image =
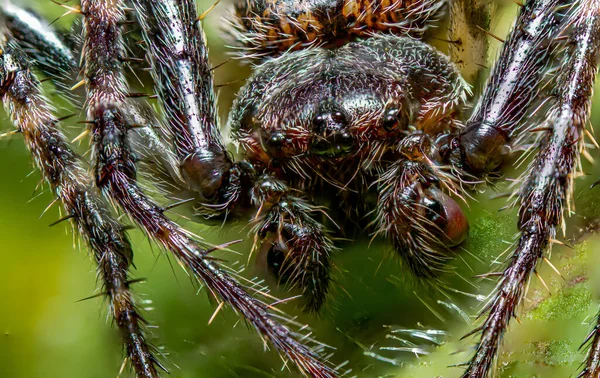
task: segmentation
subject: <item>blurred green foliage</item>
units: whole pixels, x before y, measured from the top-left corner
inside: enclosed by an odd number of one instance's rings
[[[298,312],[293,303],[282,308],[302,322],[310,324],[317,339],[335,348],[333,360],[338,363],[348,360],[347,367],[360,377],[392,376],[411,377],[458,377],[461,369],[447,367],[467,360],[474,339],[458,340],[473,327],[461,314],[473,320],[482,298],[458,293],[488,294],[493,282],[473,280],[471,276],[493,270],[492,262],[508,247],[516,232],[516,215],[514,211],[497,212],[504,200],[488,200],[494,193],[489,190],[469,201],[470,239],[454,263],[456,274],[447,280],[456,291],[447,298],[414,282],[400,267],[386,243],[378,241],[369,244],[368,236],[354,243],[345,243],[336,257],[336,286],[330,303],[319,317]],[[124,358],[118,334],[112,326],[105,301],[99,298],[78,301],[97,292],[98,283],[93,262],[65,225],[47,227],[59,216],[55,207],[40,217],[53,198],[47,190],[37,189],[40,177],[31,167],[30,158],[20,137],[0,140],[0,377],[19,378],[48,377],[116,377]],[[283,369],[281,361],[275,352],[263,353],[261,339],[229,310],[222,311],[212,324],[207,325],[215,307],[173,260],[150,244],[139,231],[130,231],[135,248],[135,277],[146,277],[148,282],[134,286],[148,321],[160,327],[150,330],[155,344],[165,354],[161,359],[174,377],[296,377],[297,373]],[[520,324],[514,321],[505,340],[498,366],[500,377],[562,377],[575,374],[584,356],[578,348],[595,319],[600,278],[597,237],[592,237],[575,249],[555,248],[551,259],[564,275],[564,281],[545,264],[538,269],[551,290],[551,296],[537,278],[532,279]],[[578,180],[575,194],[576,214],[569,221],[569,236],[582,224],[600,216],[597,195],[587,187],[598,175],[598,168],[586,167],[589,177]],[[441,346],[396,332],[394,336],[407,339],[430,354],[417,357],[411,352],[380,349],[403,347],[409,345],[389,336],[391,331],[398,328],[423,330],[438,329],[449,332]],[[205,22],[214,65],[227,59],[219,31],[227,6],[221,3]],[[243,220],[221,229],[192,224],[181,219],[185,225],[215,243],[248,237]],[[249,68],[232,61],[216,71],[216,84],[232,82],[247,74]],[[47,0],[32,1],[28,4],[52,19],[64,11]],[[220,90],[220,113],[225,117],[232,97],[241,82]],[[516,4],[500,8],[501,19],[492,26],[501,34],[514,15]],[[243,255],[225,254],[225,259],[245,261],[251,244],[249,240],[233,247]],[[596,101],[592,123],[600,123],[600,103]],[[67,26],[75,16],[70,16],[58,23]],[[207,9],[211,1],[204,1],[198,8]],[[70,134],[82,126],[70,125]],[[121,376],[133,376],[127,367]],[[506,185],[501,183],[495,190],[502,192]],[[3,120],[2,130],[12,127]],[[244,274],[252,278],[254,268]]]

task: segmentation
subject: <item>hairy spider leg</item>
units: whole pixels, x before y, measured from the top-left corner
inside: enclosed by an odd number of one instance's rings
[[[104,200],[98,194],[78,155],[72,151],[58,127],[59,120],[52,115],[53,110],[41,92],[39,82],[31,71],[23,52],[11,43],[3,43],[1,48],[0,83],[0,97],[18,132],[22,133],[36,165],[58,199],[62,202],[66,215],[60,221],[69,219],[91,249],[98,264],[99,274],[103,283],[102,293],[108,297],[112,316],[121,333],[127,355],[138,377],[151,378],[158,377],[156,366],[163,368],[154,355],[156,351],[147,343],[144,330],[144,320],[136,307],[133,295],[128,287],[136,281],[129,278],[128,269],[132,262],[133,253],[124,228],[113,216]]]
[[[519,223],[520,237],[513,255],[482,314],[486,314],[483,325],[476,330],[482,332],[474,355],[462,377],[480,378],[488,375],[499,349],[502,337],[521,300],[526,282],[534,271],[539,260],[551,245],[557,229],[564,222],[563,215],[572,195],[573,181],[583,145],[583,131],[589,119],[593,86],[597,70],[597,62],[600,57],[600,0],[575,2],[571,8],[562,29],[568,36],[558,74],[553,82],[551,98],[553,99],[541,127],[535,128],[542,133],[538,152],[516,195],[519,203]],[[561,4],[531,1],[523,10],[524,19],[520,17],[517,23],[519,30],[532,30],[519,22],[525,21],[537,23],[535,17],[544,16],[537,22],[558,24],[553,18]],[[588,360],[582,376],[593,377],[598,376],[598,340],[594,338]],[[514,136],[519,125],[515,124],[527,113],[521,113],[517,119],[504,112],[508,119],[508,136]],[[529,12],[537,7],[541,7],[532,18]],[[484,98],[481,103],[489,103]],[[493,130],[503,130],[499,127]]]
[[[149,237],[174,254],[184,267],[208,287],[215,297],[228,304],[254,326],[259,333],[295,364],[303,374],[313,377],[337,377],[336,371],[326,362],[321,361],[318,347],[314,349],[298,341],[297,335],[285,326],[276,321],[267,304],[253,297],[210,257],[208,251],[200,246],[191,234],[164,215],[164,210],[146,195],[137,185],[135,160],[127,139],[127,132],[133,127],[127,99],[127,84],[120,58],[123,54],[123,39],[121,31],[124,3],[118,0],[111,2],[100,0],[84,0],[81,11],[84,18],[84,74],[87,93],[87,116],[92,128],[96,181],[97,186],[126,212],[146,232]],[[196,23],[193,18],[186,21]]]
[[[533,102],[540,88],[540,83],[548,65],[552,43],[558,34],[561,18],[561,9],[570,4],[569,0],[530,0],[521,9],[516,22],[503,48],[486,84],[485,89],[463,131],[452,142],[452,160],[454,164],[475,175],[484,175],[499,167],[511,147],[519,143],[519,137],[523,136],[522,129],[525,124],[524,119],[529,109],[527,105]]]
[[[33,64],[60,89],[59,94],[75,104],[79,102],[79,97],[73,95],[80,85],[75,83],[79,68],[78,64],[81,47],[75,41],[75,37],[65,38],[54,28],[49,26],[50,22],[32,11],[6,1],[2,7],[7,29],[21,48],[30,58]],[[136,127],[128,133],[132,148],[138,161],[144,164],[146,169],[142,172],[150,172],[144,176],[156,186],[162,194],[179,199],[188,198],[193,195],[186,189],[179,172],[176,158],[170,148],[168,136],[158,134],[164,129],[157,116],[147,102],[130,102],[130,110]],[[120,57],[125,64],[138,61],[128,56]],[[79,140],[89,132],[89,127],[75,139]],[[69,33],[81,32],[73,30]]]
[[[259,210],[254,221],[256,225],[254,230],[262,247],[267,249],[266,253],[259,253],[266,260],[266,264],[279,282],[287,285],[292,289],[296,287],[302,289],[305,300],[305,309],[312,311],[316,311],[320,309],[325,301],[329,290],[331,264],[330,260],[334,246],[326,230],[311,214],[319,214],[319,209],[307,201],[294,195],[291,188],[284,182],[269,174],[264,174],[258,178],[256,184],[251,193],[252,202]]]
[[[227,204],[227,206],[211,208],[217,213],[224,209],[229,210],[236,206],[236,200],[243,200],[248,198],[247,176],[251,176],[253,172],[247,172],[248,165],[233,163],[222,142],[216,109],[216,102],[213,87],[213,75],[208,59],[208,51],[203,30],[198,18],[194,2],[185,0],[149,1],[134,0],[133,2],[147,47],[148,54],[157,93],[165,112],[167,132],[172,137],[181,174],[188,187],[196,192],[200,203]]]
[[[64,78],[73,74],[77,64],[77,56],[75,55],[71,44],[50,26],[48,21],[44,19],[32,11],[18,6],[9,2],[4,2],[2,6],[6,27],[21,47],[32,59],[36,67],[42,71],[45,75],[54,79],[58,85],[64,85],[62,82]]]

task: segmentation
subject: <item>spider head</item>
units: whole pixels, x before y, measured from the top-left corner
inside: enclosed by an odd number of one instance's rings
[[[410,126],[416,114],[399,88],[393,91],[386,87],[386,83],[374,74],[362,79],[370,85],[357,86],[355,82],[361,78],[341,76],[334,78],[317,78],[271,94],[261,96],[259,102],[242,99],[234,108],[230,120],[235,139],[239,140],[249,155],[266,163],[273,159],[277,159],[281,161],[305,159],[310,162],[350,160],[368,156],[374,145],[381,144],[390,145],[404,136],[410,134]]]

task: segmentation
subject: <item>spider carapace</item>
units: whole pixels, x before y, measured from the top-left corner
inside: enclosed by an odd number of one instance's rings
[[[252,217],[254,237],[263,261],[279,281],[303,293],[306,310],[319,311],[329,294],[335,235],[347,233],[346,224],[355,224],[363,235],[385,235],[413,275],[443,287],[445,266],[468,233],[468,222],[459,205],[462,194],[500,169],[505,158],[527,144],[539,150],[515,195],[519,207],[519,242],[487,306],[476,350],[463,376],[484,378],[491,371],[503,334],[523,294],[523,286],[552,242],[570,193],[587,120],[600,45],[600,1],[529,0],[524,5],[469,119],[461,120],[472,91],[451,59],[422,40],[428,29],[450,13],[453,40],[448,41],[462,51],[469,51],[467,33],[482,33],[478,25],[460,25],[459,16],[472,15],[489,5],[489,1],[381,0],[336,0],[330,1],[256,0],[237,3],[228,24],[240,56],[257,64],[235,100],[227,124],[242,153],[233,159],[221,137],[206,42],[193,0],[82,0],[80,7],[62,4],[71,13],[79,13],[83,20],[81,47],[70,45],[36,15],[7,2],[1,7],[4,19],[0,87],[3,102],[18,132],[22,133],[39,169],[65,208],[66,214],[94,253],[117,326],[121,329],[128,357],[137,377],[158,377],[160,364],[148,342],[129,288],[128,268],[133,255],[123,225],[106,203],[106,197],[165,249],[169,251],[221,302],[231,306],[307,376],[333,377],[342,373],[322,357],[319,344],[309,348],[307,340],[279,321],[268,301],[249,294],[232,273],[211,256],[211,249],[163,214],[168,207],[158,205],[137,183],[137,168],[151,166],[164,195],[175,198],[183,193],[192,196],[196,213],[208,217]],[[61,122],[43,96],[34,67],[63,87],[68,74],[77,71],[86,90],[85,110],[92,146],[93,172],[88,174],[80,159],[64,140],[59,127]],[[136,94],[130,92],[124,66],[145,61],[130,54],[144,47],[164,121]],[[590,353],[582,375],[592,377],[600,373],[600,338],[593,332]],[[131,50],[123,29],[131,26],[144,40]],[[544,116],[532,117],[534,109],[548,109]],[[552,78],[543,74],[555,66]],[[325,205],[339,211],[324,211]]]

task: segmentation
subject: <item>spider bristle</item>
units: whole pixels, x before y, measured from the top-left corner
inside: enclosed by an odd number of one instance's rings
[[[69,214],[67,215],[62,217],[55,221],[50,224],[49,223],[49,227],[52,227],[57,225],[65,221],[75,218],[77,216],[74,214]]]
[[[197,17],[197,21],[202,21],[212,10],[216,8],[216,7],[221,1],[222,0],[218,0],[214,2],[210,7]]]
[[[487,30],[480,26],[476,25],[477,28],[481,31],[490,36],[499,42],[503,44],[506,42],[504,39],[492,33],[491,31]]]

